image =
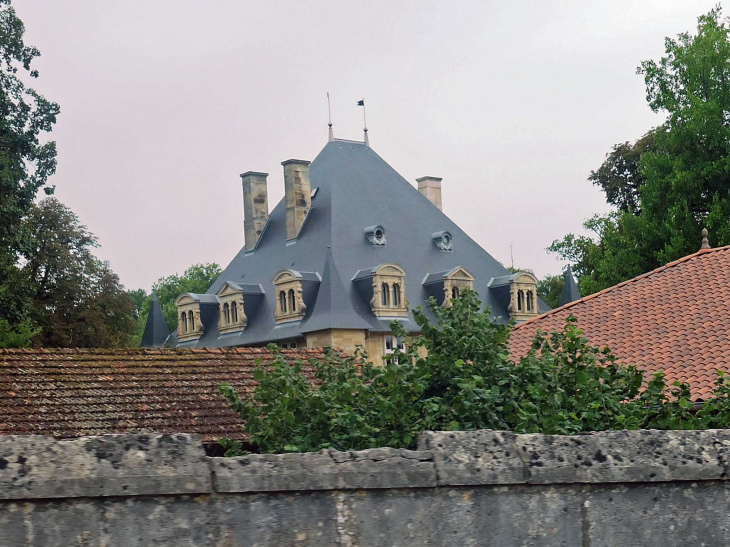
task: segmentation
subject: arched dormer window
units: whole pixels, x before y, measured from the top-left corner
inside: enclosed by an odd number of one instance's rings
[[[289,311],[293,313],[297,311],[296,310],[295,293],[293,289],[289,289],[288,293],[288,297]]]
[[[397,282],[392,285],[392,305],[395,309],[396,308],[400,307],[400,286]]]
[[[191,309],[188,313],[188,321],[190,329],[190,333],[195,331],[195,324],[194,315],[192,310]]]
[[[304,299],[305,290],[322,280],[317,272],[300,272],[290,269],[280,271],[273,277],[272,282],[279,296],[279,304],[274,312],[274,317],[277,323],[282,323],[292,321],[300,320],[305,317],[307,308]]]
[[[526,307],[528,312],[534,311],[533,310],[533,292],[531,291],[527,291],[526,302]]]
[[[388,286],[386,283],[382,283],[381,286],[381,306],[384,307],[388,307],[390,302],[389,295],[390,291]]]
[[[287,313],[287,301],[286,292],[284,291],[280,291],[279,295],[280,307],[280,311],[283,315]]]
[[[524,292],[520,289],[517,294],[517,308],[518,312],[519,312],[523,311],[524,303],[523,304],[524,298]]]
[[[460,297],[460,291],[459,287],[452,287],[452,293],[451,295],[452,299],[456,299]]]
[[[218,325],[220,334],[224,334],[244,330],[247,325],[247,318],[245,314],[244,295],[245,287],[233,282],[227,281],[219,290],[216,295],[219,301],[219,316]]]
[[[187,316],[186,312],[182,312],[181,315],[181,324],[182,332],[185,333],[188,331]]]
[[[507,309],[511,318],[515,319],[517,323],[528,320],[540,313],[539,304],[537,297],[537,280],[534,275],[528,272],[518,272],[507,276],[498,278],[491,282],[491,288],[500,287],[505,285],[509,285],[509,302]]]
[[[218,305],[217,297],[210,297],[193,293],[183,293],[176,298],[175,302],[179,315],[177,332],[178,336],[178,342],[184,342],[198,338],[203,334],[204,326],[201,320],[201,299],[206,300],[205,305]]]

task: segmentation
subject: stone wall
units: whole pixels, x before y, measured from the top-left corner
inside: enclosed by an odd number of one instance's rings
[[[217,546],[471,546],[645,546],[730,545],[730,482],[726,481],[730,455],[730,431],[663,432],[659,431],[610,432],[570,437],[514,434],[481,430],[476,432],[428,432],[421,437],[418,451],[379,449],[347,453],[328,451],[308,454],[258,455],[230,458],[207,458],[198,439],[189,435],[121,435],[62,440],[29,436],[0,436],[0,546],[85,546],[194,545]]]

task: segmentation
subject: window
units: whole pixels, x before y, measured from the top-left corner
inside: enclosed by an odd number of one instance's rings
[[[230,324],[231,320],[230,314],[229,305],[227,302],[225,305],[224,303],[224,314],[225,322],[226,324]]]
[[[232,322],[234,323],[238,323],[238,316],[237,303],[232,301],[230,311],[231,309],[231,314]]]
[[[293,289],[289,289],[288,294],[289,310],[292,312],[296,312],[295,294]]]
[[[195,331],[195,326],[194,315],[192,310],[191,309],[188,313],[188,320],[191,333]]]
[[[283,314],[287,313],[287,300],[285,291],[281,291],[279,296],[280,302],[280,312]]]
[[[389,288],[387,284],[382,282],[381,287],[381,304],[384,308],[389,306]]]
[[[405,351],[405,346],[401,338],[389,335],[385,337],[385,354],[392,354],[397,349],[400,351]]]
[[[452,287],[452,296],[451,294],[452,299],[456,299],[460,297],[460,289],[457,287]]]
[[[297,341],[286,341],[288,342],[283,342],[279,343],[279,346],[283,349],[297,349],[298,345]]]
[[[393,294],[392,303],[393,303],[393,307],[400,307],[400,285],[398,284],[393,284],[392,290]]]
[[[526,305],[527,311],[532,311],[533,309],[533,295],[532,291],[527,291],[526,301]]]
[[[181,320],[183,334],[184,333],[188,331],[187,320],[187,315],[184,311],[181,314]]]
[[[244,287],[234,282],[226,281],[216,294],[219,303],[218,328],[221,335],[234,332],[239,332],[245,329],[247,325],[247,318],[245,314],[244,295],[245,290]]]

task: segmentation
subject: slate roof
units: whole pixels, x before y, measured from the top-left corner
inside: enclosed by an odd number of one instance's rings
[[[164,345],[170,333],[156,293],[153,290],[150,310],[143,334],[141,344],[142,347],[160,347]]]
[[[571,266],[568,266],[564,278],[565,280],[559,304],[561,306],[580,299],[581,295],[578,288],[575,280],[572,274]]]
[[[508,312],[487,288],[490,278],[509,275],[508,271],[370,148],[361,142],[335,140],[326,145],[310,166],[311,189],[316,191],[311,208],[297,241],[287,243],[285,200],[281,200],[270,214],[269,220],[254,252],[241,250],[207,292],[214,295],[225,282],[260,284],[267,294],[251,311],[246,303],[247,327],[242,331],[219,336],[216,320],[205,324],[205,333],[197,340],[182,342],[179,346],[214,347],[257,344],[300,337],[306,332],[331,328],[389,331],[389,321],[376,318],[352,279],[356,272],[386,263],[395,263],[406,270],[405,291],[411,310],[417,306],[425,306],[429,293],[421,284],[427,274],[452,270],[456,266],[465,267],[475,278],[474,287],[499,321],[507,322]],[[273,275],[284,269],[319,273],[322,279],[316,291],[316,301],[309,305],[303,320],[277,325],[274,320]],[[366,239],[365,229],[375,225],[384,226],[387,246],[375,246]],[[453,251],[442,251],[433,243],[432,234],[446,230],[453,236]],[[402,322],[407,329],[417,329],[412,314]],[[551,309],[540,301],[541,310]],[[174,332],[170,337],[174,345],[177,339]]]
[[[573,313],[591,343],[600,348],[607,345],[623,363],[636,365],[647,372],[647,378],[656,371],[663,370],[669,383],[678,380],[690,383],[694,400],[704,400],[711,392],[718,368],[730,373],[730,307],[726,306],[730,298],[730,246],[700,251],[650,272],[551,311],[517,326],[512,332],[509,343],[513,356],[518,357],[527,353],[538,330],[549,332],[563,328],[566,317]]]
[[[225,348],[184,350],[168,349],[84,350],[80,349],[0,350],[0,435],[39,434],[62,438],[131,432],[194,433],[202,435],[204,441],[215,441],[224,436],[236,439],[243,439],[242,423],[219,392],[219,385],[225,381],[236,387],[240,394],[248,393],[256,384],[252,375],[258,359],[273,360],[269,351],[259,348]],[[291,362],[300,357],[304,362],[303,373],[311,378],[313,371],[307,360],[322,357],[321,350],[283,350],[284,357]]]

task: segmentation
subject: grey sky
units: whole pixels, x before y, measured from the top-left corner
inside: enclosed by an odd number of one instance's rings
[[[664,37],[696,29],[696,17],[712,8],[717,0],[566,1],[318,2],[147,0],[15,0],[17,10],[27,27],[27,40],[41,49],[39,90],[61,105],[62,114],[52,136],[58,142],[57,194],[101,240],[97,255],[109,262],[127,288],[148,288],[159,277],[181,271],[194,262],[228,263],[243,244],[241,171],[268,171],[270,209],[283,197],[282,161],[290,158],[313,159],[327,141],[326,91],[331,93],[335,137],[362,139],[362,112],[355,101],[366,98],[371,146],[410,182],[425,174],[443,177],[444,211],[496,258],[509,266],[512,241],[516,266],[534,269],[539,276],[560,271],[562,264],[544,250],[552,240],[577,231],[588,216],[608,210],[601,192],[585,180],[614,143],[635,139],[663,120],[647,108],[642,78],[634,73],[639,61],[662,55]]]

